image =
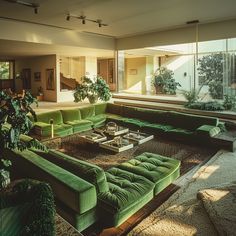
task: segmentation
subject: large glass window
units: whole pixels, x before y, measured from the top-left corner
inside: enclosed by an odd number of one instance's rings
[[[203,102],[214,101],[222,102],[226,96],[236,96],[236,39],[224,39],[222,40],[217,40],[195,43],[190,43],[174,45],[170,45],[123,51],[124,57],[118,60],[118,74],[124,75],[124,78],[118,77],[119,81],[123,86],[118,88],[120,93],[135,93],[155,96],[160,99],[186,100],[185,92],[198,91],[198,99]],[[120,67],[119,63],[124,65]]]
[[[11,68],[10,64],[12,64],[8,61],[0,61],[0,79],[3,80],[10,79],[12,78],[11,73]]]

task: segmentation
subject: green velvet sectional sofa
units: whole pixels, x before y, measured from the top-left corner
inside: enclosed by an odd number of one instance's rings
[[[116,227],[122,223],[146,204],[179,176],[180,172],[180,161],[159,155],[150,153],[145,153],[106,171],[103,170],[99,167],[77,159],[54,150],[49,150],[49,152],[26,150],[21,152],[5,150],[5,153],[13,163],[13,174],[17,177],[32,178],[48,182],[51,186],[57,200],[58,213],[63,217],[80,231],[85,229],[97,221],[106,227]]]
[[[48,152],[31,149],[21,152],[5,150],[4,153],[13,163],[13,172],[16,178],[23,177],[32,178],[48,182],[51,186],[56,197],[58,210],[60,214],[80,231],[82,231],[97,221],[109,227],[115,227],[121,224],[170,184],[179,176],[180,166],[180,161],[152,153],[145,153],[105,171],[97,166],[74,158],[54,150],[49,150]],[[36,134],[45,137],[50,136],[51,132],[50,122],[53,118],[54,134],[62,137],[101,126],[110,121],[153,134],[157,136],[164,135],[177,139],[196,140],[208,140],[220,131],[218,118],[195,116],[182,113],[136,108],[108,103],[99,104],[78,108],[54,111],[40,114],[37,114],[37,122],[34,123],[34,130]],[[27,136],[20,137],[26,142],[31,139]]]
[[[60,136],[65,136],[70,134],[87,130],[103,125],[109,121],[113,121],[119,124],[127,126],[132,129],[136,129],[156,135],[166,136],[173,139],[190,141],[204,141],[204,142],[220,132],[219,122],[218,118],[198,116],[177,112],[166,111],[138,108],[107,103],[103,103],[101,104],[91,105],[86,107],[55,111],[39,114],[37,116],[37,122],[34,123],[34,129],[36,133],[41,136],[50,136],[50,119],[54,119],[54,134]]]

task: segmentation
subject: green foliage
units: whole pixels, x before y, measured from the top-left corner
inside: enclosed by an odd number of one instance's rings
[[[5,169],[9,168],[12,164],[10,160],[5,159],[1,159],[0,165],[0,169]]]
[[[25,236],[43,236],[41,235],[47,236],[51,236],[55,235],[55,207],[53,194],[51,188],[48,184],[41,182],[30,180],[21,181],[15,185],[12,192],[4,194],[0,194],[0,209],[15,206],[26,203],[31,203],[30,211],[28,215],[29,216],[20,234],[20,235]]]
[[[109,87],[103,78],[99,76],[93,79],[88,78],[88,77],[85,76],[81,78],[81,83],[80,83],[77,85],[76,90],[74,94],[74,102],[78,102],[82,101],[86,98],[91,98],[89,97],[98,98],[103,101],[108,101],[111,97],[111,95]]]
[[[15,96],[8,93],[4,91],[0,91],[0,148],[16,149],[23,150],[30,147],[35,145],[42,148],[44,147],[37,140],[33,140],[28,143],[23,142],[19,139],[21,134],[28,134],[33,125],[31,121],[27,115],[30,113],[36,120],[36,114],[31,107],[31,104],[38,102],[30,93],[26,91],[22,97]]]
[[[186,106],[190,106],[189,105],[194,103],[197,102],[197,101],[199,97],[198,98],[199,93],[200,92],[195,89],[193,89],[189,91],[182,91],[183,96],[184,96],[187,101],[187,102]]]
[[[9,62],[0,62],[0,79],[9,79]]]
[[[222,53],[215,53],[217,54],[213,54],[204,56],[198,60],[199,64],[198,70],[199,76],[199,80],[201,88],[205,85],[209,86],[209,92],[210,94],[213,99],[222,99],[223,97],[223,64],[224,60],[223,55]]]
[[[195,102],[188,105],[187,108],[194,109],[202,110],[213,111],[221,111],[225,110],[223,105],[221,103],[214,101],[212,102]]]
[[[181,86],[178,82],[177,83],[173,77],[174,74],[172,70],[170,70],[165,67],[160,67],[160,69],[159,67],[155,73],[153,80],[153,84],[155,87],[159,87],[158,86],[162,88],[162,92],[166,94],[170,94],[172,95],[176,94],[176,89],[177,91],[178,86]]]
[[[236,104],[236,100],[235,96],[229,95],[224,95],[224,100],[223,105],[226,110],[231,110],[235,108]]]

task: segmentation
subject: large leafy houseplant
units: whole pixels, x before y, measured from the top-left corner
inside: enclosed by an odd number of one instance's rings
[[[175,95],[178,87],[181,86],[178,82],[176,82],[173,76],[175,76],[174,75],[173,71],[168,69],[165,67],[161,67],[156,70],[156,71],[153,78],[153,84],[156,90],[156,94],[161,93],[173,95]]]
[[[224,58],[222,53],[215,53],[217,54],[213,54],[204,56],[198,60],[199,64],[198,71],[199,77],[200,89],[200,91],[203,86],[209,86],[209,92],[212,98],[215,99],[223,99],[223,66]]]
[[[93,79],[85,76],[81,78],[81,83],[78,84],[75,91],[74,96],[74,101],[77,102],[83,101],[86,98],[88,98],[90,102],[90,103],[94,103],[99,99],[103,101],[108,101],[111,97],[111,95],[109,87],[105,81],[101,76],[98,76]]]
[[[41,149],[46,148],[42,144],[35,139],[32,139],[25,143],[20,137],[21,135],[28,134],[33,124],[27,114],[31,114],[35,118],[35,113],[31,107],[31,104],[38,102],[30,93],[26,91],[20,96],[4,91],[0,91],[0,145],[1,151],[8,149],[12,150],[17,149],[21,151],[28,148],[33,147]],[[4,167],[11,165],[6,160],[2,159],[2,168],[4,171]],[[1,158],[5,158],[2,155]]]

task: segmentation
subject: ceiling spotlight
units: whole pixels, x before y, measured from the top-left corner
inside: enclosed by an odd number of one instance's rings
[[[35,3],[32,3],[21,0],[3,0],[9,2],[9,3],[13,3],[21,5],[28,7],[34,8],[34,13],[37,14],[38,14],[38,9],[40,5]]]
[[[38,7],[35,7],[34,9],[34,13],[37,14],[38,14]]]
[[[82,24],[86,24],[86,16],[82,15],[77,18],[82,20]]]
[[[103,22],[101,21],[103,20],[100,19],[96,20],[96,22],[97,23],[99,27],[106,26],[108,26],[108,24],[101,23]]]
[[[68,14],[66,18],[67,21],[70,21],[70,15]]]

